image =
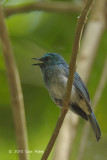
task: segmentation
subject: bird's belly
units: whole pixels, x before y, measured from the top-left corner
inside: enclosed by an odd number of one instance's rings
[[[51,96],[55,99],[57,99],[62,100],[65,92],[65,88],[63,86],[57,85],[55,85],[49,89],[49,92]]]
[[[67,78],[64,76],[60,76],[56,78],[55,77],[52,79],[50,84],[52,84],[48,86],[48,90],[53,99],[55,99],[62,100],[65,94],[66,86],[67,82]]]
[[[48,86],[48,89],[49,93],[54,101],[58,106],[62,106],[62,101],[64,97],[66,89],[67,79],[64,75],[63,77],[60,77],[59,79],[51,81],[50,86]],[[78,100],[76,99],[77,97],[74,85],[72,87],[72,90],[70,98],[70,103],[71,105],[74,101]]]

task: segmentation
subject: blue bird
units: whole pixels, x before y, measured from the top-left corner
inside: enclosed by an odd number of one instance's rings
[[[62,107],[63,103],[63,100],[65,93],[67,82],[69,71],[69,67],[65,60],[64,60],[62,56],[56,53],[48,53],[46,54],[40,58],[32,58],[39,61],[40,62],[32,65],[37,65],[40,67],[43,74],[44,82],[47,89],[50,95],[57,106]],[[83,118],[88,121],[88,119],[90,123],[98,142],[101,137],[101,133],[100,128],[93,112],[91,107],[91,103],[89,94],[85,84],[84,83],[77,72],[75,72],[71,95],[70,97],[69,108],[72,111]]]

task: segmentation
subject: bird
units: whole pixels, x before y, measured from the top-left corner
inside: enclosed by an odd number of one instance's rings
[[[45,86],[49,93],[52,99],[57,106],[61,108],[63,105],[63,99],[65,95],[67,82],[69,73],[69,66],[62,56],[56,53],[46,53],[40,58],[31,58],[33,59],[39,62],[40,63],[35,63],[31,65],[38,66],[39,66],[42,72],[45,85]],[[96,139],[98,142],[101,137],[101,131],[98,123],[96,119],[93,111],[91,105],[90,94],[89,96],[88,90],[85,84],[77,72],[75,72],[73,82],[71,94],[70,96],[69,107],[70,110],[84,119],[84,120],[89,121],[93,131],[96,137]]]

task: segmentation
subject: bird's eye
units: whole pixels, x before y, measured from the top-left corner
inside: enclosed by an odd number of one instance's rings
[[[46,57],[45,60],[47,61],[51,58],[48,57]]]

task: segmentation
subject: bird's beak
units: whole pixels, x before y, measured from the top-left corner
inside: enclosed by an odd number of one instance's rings
[[[42,61],[41,58],[32,58],[32,59],[40,61]],[[31,65],[39,65],[40,66],[44,63],[36,63],[34,64]]]

